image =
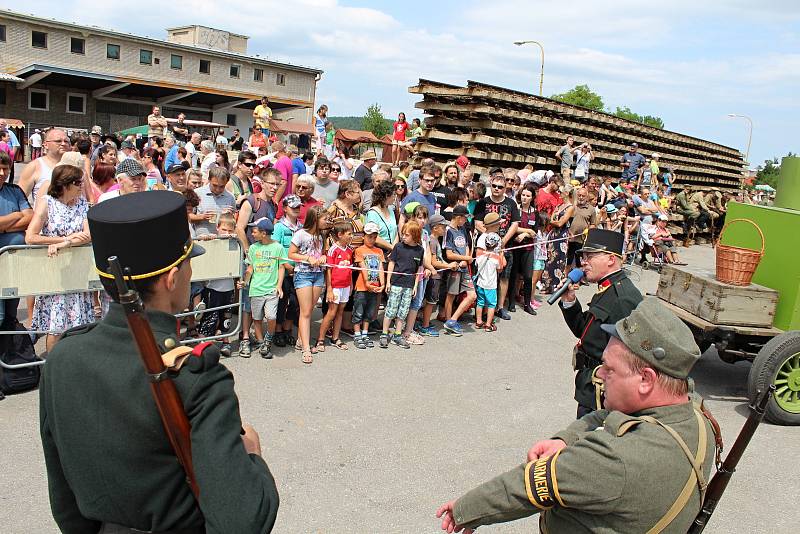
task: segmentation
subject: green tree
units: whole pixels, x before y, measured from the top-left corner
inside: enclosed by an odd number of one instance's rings
[[[552,95],[550,98],[564,103],[590,109],[596,111],[603,111],[604,104],[601,96],[593,91],[586,85],[579,85],[564,93]]]
[[[391,129],[383,115],[379,104],[375,103],[368,107],[367,111],[363,119],[363,129],[372,132],[376,137],[380,138],[389,133]]]
[[[756,176],[756,183],[761,184],[765,184],[777,189],[777,186],[780,173],[780,160],[777,156],[772,159],[764,161],[764,165],[759,166]],[[787,157],[792,157],[797,156],[790,151],[787,155]]]
[[[662,119],[658,117],[640,115],[634,112],[627,106],[623,107],[618,106],[612,114],[623,119],[629,120],[660,129],[664,129],[664,124]]]

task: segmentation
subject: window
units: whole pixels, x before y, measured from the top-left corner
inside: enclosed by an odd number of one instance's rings
[[[0,88],[0,105],[6,105],[7,101],[6,100],[6,93],[5,86],[1,87]]]
[[[276,78],[276,85],[283,86],[285,86],[285,74],[281,73],[277,73]]]
[[[120,59],[120,45],[112,44],[107,44],[107,59],[118,60]]]
[[[82,114],[86,114],[86,95],[77,93],[67,93],[67,106],[66,111],[67,113]]]
[[[45,32],[36,31],[32,31],[32,47],[38,48],[42,48],[47,49],[47,40],[48,34]]]
[[[29,101],[28,106],[30,110],[45,111],[49,111],[49,90],[36,89],[30,88],[29,91]]]
[[[170,65],[172,69],[182,70],[182,56],[173,54],[172,53],[171,58]]]
[[[240,65],[232,64],[230,67],[230,77],[233,78],[239,78],[240,76]]]
[[[140,49],[140,57],[139,62],[143,65],[152,65],[153,61],[153,52],[149,50]]]
[[[6,25],[0,25],[0,42],[5,42],[6,40]]]
[[[227,114],[226,119],[226,124],[230,126],[236,126],[236,122],[237,116],[236,114]]]
[[[254,71],[254,78],[253,76],[254,81],[259,82],[263,82],[263,73],[264,73],[263,69],[257,68],[255,68]]]
[[[85,39],[81,38],[71,37],[70,40],[70,51],[76,54],[85,55]]]
[[[211,67],[211,63],[210,60],[205,60],[201,59],[199,63],[199,72],[205,74],[210,74]]]

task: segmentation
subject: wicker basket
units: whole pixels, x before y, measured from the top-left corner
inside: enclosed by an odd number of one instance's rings
[[[762,245],[760,251],[720,244],[716,248],[716,278],[721,282],[739,286],[745,286],[750,284],[753,275],[764,253],[765,247],[765,239],[762,231],[756,223],[749,219],[739,218],[727,222],[720,233],[720,242],[725,231],[730,224],[737,222],[748,222],[758,230]]]

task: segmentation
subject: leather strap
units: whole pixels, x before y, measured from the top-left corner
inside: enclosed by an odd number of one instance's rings
[[[596,366],[592,372],[591,381],[595,389],[595,409],[600,410],[603,408],[602,403],[602,396],[604,389],[604,381],[600,377],[596,376],[600,366]]]

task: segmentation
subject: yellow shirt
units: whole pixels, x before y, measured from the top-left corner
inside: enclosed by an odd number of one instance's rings
[[[272,111],[270,107],[260,104],[255,107],[254,114],[256,118],[255,123],[263,129],[269,129],[269,120],[272,116]]]

